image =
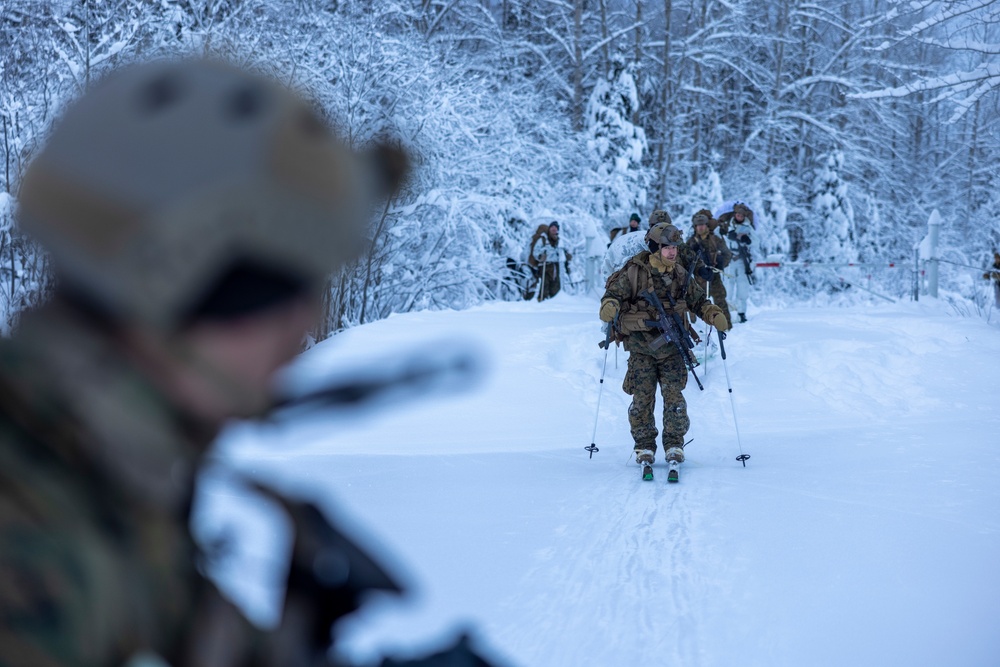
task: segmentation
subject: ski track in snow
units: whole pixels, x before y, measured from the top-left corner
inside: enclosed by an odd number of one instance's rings
[[[380,650],[414,651],[466,620],[474,622],[481,640],[513,664],[558,667],[885,665],[993,664],[1000,651],[994,620],[999,616],[1000,502],[1000,424],[995,389],[1000,370],[1000,329],[953,316],[935,302],[822,310],[809,307],[755,312],[726,339],[726,369],[717,353],[698,369],[705,392],[690,379],[685,393],[693,425],[679,484],[668,486],[660,449],[653,482],[643,482],[632,459],[623,382],[627,354],[611,348],[602,393],[598,382],[605,362],[594,298],[560,296],[546,303],[491,304],[463,312],[413,313],[346,332],[304,354],[289,377],[302,383],[446,335],[473,338],[492,362],[489,376],[467,395],[390,404],[360,417],[312,418],[290,426],[236,427],[219,444],[220,459],[296,493],[313,496],[355,526],[365,542],[412,584],[416,594],[402,605],[382,600],[345,625],[342,647],[348,655],[374,660]],[[238,492],[207,489],[195,525],[254,536],[240,558],[215,576],[257,618],[273,621],[280,568],[263,547],[286,539],[278,529],[260,527]],[[600,392],[597,454],[587,457]],[[745,469],[734,460],[741,443],[751,457]]]

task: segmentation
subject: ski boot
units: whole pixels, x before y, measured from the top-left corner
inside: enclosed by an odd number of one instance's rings
[[[666,449],[665,455],[668,465],[668,483],[674,483],[679,482],[679,466],[684,460],[684,453],[682,447],[673,446]]]
[[[651,481],[653,478],[653,471],[652,467],[654,460],[654,450],[648,449],[636,449],[636,462],[642,467],[642,479],[645,481]]]
[[[738,313],[739,319],[739,323],[746,323],[747,321],[745,314],[745,313],[740,312],[742,313]]]

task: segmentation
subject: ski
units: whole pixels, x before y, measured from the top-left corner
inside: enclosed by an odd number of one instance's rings
[[[679,482],[679,462],[675,461],[669,461],[668,464],[669,470],[667,479],[668,483],[675,483]]]
[[[653,480],[653,470],[651,464],[644,464],[642,471],[642,479],[645,481],[649,481]]]

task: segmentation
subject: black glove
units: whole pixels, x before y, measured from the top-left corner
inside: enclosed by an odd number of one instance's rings
[[[744,235],[740,235],[739,240],[742,243],[749,245],[752,243],[752,239],[746,234],[742,234]]]
[[[713,278],[713,273],[712,269],[706,266],[702,266],[696,270],[696,275],[700,278],[704,280],[709,281]]]
[[[735,230],[730,230],[727,235],[727,237],[731,240],[737,240],[737,235]]]
[[[725,268],[726,264],[723,256],[720,254],[715,261],[715,268],[721,270]]]

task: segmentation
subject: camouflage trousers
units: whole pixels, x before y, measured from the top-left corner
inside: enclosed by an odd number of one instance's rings
[[[656,440],[658,433],[654,414],[657,384],[659,384],[663,401],[663,428],[662,441],[665,450],[671,447],[682,447],[690,424],[682,391],[687,383],[687,370],[679,353],[659,361],[652,356],[631,352],[628,361],[628,367],[623,388],[633,399],[628,411],[630,427],[636,450],[645,449],[656,451]]]

